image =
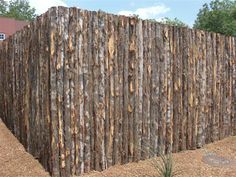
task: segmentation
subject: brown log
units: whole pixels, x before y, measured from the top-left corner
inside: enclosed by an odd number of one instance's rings
[[[181,76],[182,68],[181,54],[180,47],[181,42],[180,33],[180,29],[176,27],[174,27],[173,31],[174,35],[173,39],[174,44],[173,51],[173,146],[172,151],[174,152],[178,152],[179,148],[179,140],[180,129],[180,125],[182,109],[182,85],[182,74]]]
[[[89,15],[91,15],[89,19],[90,23],[90,27],[89,30],[91,30],[91,38],[93,38],[93,41],[89,41],[90,50],[91,54],[90,62],[91,68],[91,74],[93,74],[89,77],[92,77],[91,83],[92,85],[91,92],[91,102],[90,106],[93,106],[90,108],[91,114],[91,128],[90,132],[91,144],[91,169],[94,169],[98,171],[101,170],[99,166],[99,162],[100,150],[98,144],[98,135],[99,119],[98,104],[99,100],[98,85],[99,73],[98,52],[98,20],[96,12],[93,12]]]
[[[158,148],[157,152],[162,154],[165,148],[165,129],[165,123],[164,119],[165,119],[164,107],[164,103],[163,99],[165,98],[163,97],[164,91],[164,76],[165,78],[164,71],[164,52],[162,49],[164,44],[163,31],[163,25],[159,24],[158,23],[156,27],[157,29],[157,41],[159,41],[157,44],[158,51],[157,51],[159,55],[159,109],[158,128]],[[145,116],[144,114],[143,116]]]
[[[125,18],[122,16],[121,15],[118,19],[118,35],[117,48],[118,54],[117,52],[118,68],[118,72],[119,76],[118,83],[119,91],[118,89],[119,103],[119,108],[118,113],[119,111],[118,128],[118,157],[117,161],[121,164],[123,159],[122,159],[124,151],[123,147],[122,147],[124,142],[123,137],[124,129],[123,125],[124,111],[123,113],[124,107],[124,101],[123,97],[124,93],[123,91],[124,83],[124,55],[125,45],[124,47],[125,39],[125,27],[124,29],[125,23]]]
[[[108,68],[109,86],[109,106],[108,110],[109,109],[108,134],[108,142],[107,140],[108,146],[108,156],[107,166],[110,167],[113,163],[113,150],[114,132],[114,90],[114,52],[115,48],[114,43],[114,27],[115,29],[114,24],[113,17],[112,15],[108,15],[108,57]]]
[[[71,121],[70,130],[71,137],[70,160],[70,164],[67,166],[70,166],[70,174],[75,174],[76,168],[75,160],[76,156],[76,130],[77,132],[76,116],[78,116],[78,111],[76,115],[76,109],[78,109],[76,101],[78,101],[76,98],[76,92],[75,81],[78,81],[77,68],[78,64],[77,53],[75,52],[77,45],[77,35],[78,34],[73,31],[77,29],[77,9],[75,8],[70,8],[69,11],[69,18],[68,47],[68,51],[70,58],[69,63],[70,73],[69,71],[70,77],[69,83],[70,93],[70,110],[71,118],[70,116]]]
[[[198,147],[202,147],[205,143],[206,136],[205,132],[206,120],[205,108],[206,98],[206,36],[204,32],[201,32],[201,54],[199,66],[199,81],[200,79],[199,86],[199,114],[198,137],[198,141],[197,145]]]
[[[84,21],[86,21],[85,11],[79,9],[78,14],[78,22],[77,22],[79,27],[78,32],[78,59],[78,84],[79,82],[78,89],[78,95],[79,103],[78,101],[79,107],[79,115],[77,120],[77,124],[78,132],[79,136],[77,136],[76,147],[77,154],[76,161],[76,175],[82,174],[84,171],[84,151],[85,133],[84,124],[85,120],[84,113],[85,104],[84,95],[84,70],[83,65],[84,67],[83,61],[84,63],[85,48],[87,44],[83,42],[86,41],[86,30],[84,30],[84,28],[86,29],[87,27]]]
[[[119,84],[118,57],[118,25],[118,16],[113,16],[114,25],[113,40],[114,40],[113,43],[114,46],[112,50],[113,56],[113,76],[114,84],[111,84],[113,90],[114,90],[112,94],[110,95],[114,97],[114,123],[113,121],[114,128],[113,133],[114,131],[113,138],[113,145],[112,160],[112,164],[114,165],[118,163],[119,149],[119,133],[118,135],[119,127],[119,119],[120,115],[119,108],[119,99],[120,101],[119,92]]]
[[[220,139],[223,139],[225,136],[226,130],[226,126],[225,126],[227,115],[225,115],[226,105],[226,88],[224,86],[226,85],[225,70],[224,72],[225,66],[225,61],[224,56],[225,58],[225,51],[224,53],[225,47],[225,36],[221,35],[220,50],[220,61],[221,65],[220,70],[220,80],[221,84],[220,93],[221,97],[220,110]]]
[[[84,48],[83,64],[84,84],[84,117],[83,115],[84,122],[84,126],[83,124],[84,130],[84,152],[83,156],[84,164],[84,172],[86,172],[90,171],[91,160],[91,150],[92,148],[90,138],[94,138],[91,135],[90,137],[92,122],[93,121],[91,112],[92,106],[92,78],[92,51],[91,53],[92,47],[92,38],[91,40],[92,35],[91,30],[92,26],[91,17],[91,12],[85,10],[85,14],[84,25],[83,29],[85,29],[84,32],[84,43],[86,43],[86,45]]]
[[[232,93],[233,91],[232,96],[232,120],[233,118],[232,122],[233,130],[233,135],[236,135],[236,117],[235,119],[236,115],[236,54],[235,47],[232,47],[232,54],[231,58],[232,70]],[[235,38],[232,38],[232,46],[235,46],[236,43]]]
[[[122,163],[128,163],[129,159],[128,158],[128,141],[129,121],[128,117],[129,111],[130,110],[128,96],[129,98],[129,86],[128,77],[129,75],[128,70],[129,50],[129,26],[130,26],[129,22],[129,18],[125,17],[124,18],[124,51],[123,70],[123,79],[124,77],[123,84],[123,90],[124,96],[123,94],[124,103],[123,118],[122,123],[123,127],[123,131],[122,140],[123,138],[122,147],[123,150],[122,155]]]
[[[197,34],[196,36],[196,31],[192,30],[191,29],[192,37],[192,52],[191,50],[192,56],[192,61],[191,70],[192,76],[191,74],[192,84],[192,91],[193,99],[189,102],[193,104],[189,106],[192,106],[192,138],[191,149],[196,149],[197,137],[197,129],[198,123],[197,125],[198,117],[197,110],[198,102],[197,85],[197,58],[197,45],[196,40]]]
[[[105,30],[106,16],[106,14],[102,12],[98,12],[98,26],[99,30],[98,35],[98,62],[99,68],[98,93],[99,97],[98,102],[98,130],[97,134],[98,139],[97,144],[99,147],[99,166],[99,170],[103,170],[106,169],[106,165],[105,146],[105,138],[104,140],[105,134],[105,121],[106,117],[105,102],[105,63],[106,50],[104,46],[106,38],[103,34]]]
[[[128,95],[129,99],[128,104],[128,132],[129,130],[128,139],[128,154],[129,162],[133,161],[134,155],[134,135],[135,113],[135,71],[136,67],[135,63],[136,53],[136,39],[135,34],[137,22],[137,20],[135,17],[129,19],[129,43],[127,47],[129,48],[129,52],[128,69],[128,86],[129,90]]]
[[[141,155],[142,149],[141,150],[142,136],[142,124],[143,116],[142,118],[143,106],[143,63],[143,24],[141,20],[138,20],[137,27],[136,36],[137,34],[137,44],[139,44],[137,47],[137,66],[138,64],[136,72],[137,77],[136,80],[136,93],[135,91],[137,101],[135,101],[136,105],[136,112],[135,110],[136,118],[136,138],[135,136],[136,142],[136,150],[135,148],[136,159],[134,160],[139,160],[141,159]]]
[[[213,142],[219,139],[219,131],[218,133],[219,125],[219,116],[218,112],[219,112],[218,106],[219,102],[219,92],[218,88],[219,84],[218,85],[219,80],[217,78],[217,74],[218,74],[217,70],[218,64],[217,48],[218,36],[215,34],[213,34],[212,39],[212,50],[213,48],[212,55],[212,59],[213,57],[212,64],[212,127],[213,125],[212,130],[211,135],[212,133],[211,141]]]
[[[166,74],[167,92],[166,99],[167,97],[166,108],[166,144],[165,151],[166,153],[170,153],[172,152],[173,136],[172,132],[173,124],[173,79],[172,75],[173,71],[173,49],[174,51],[173,42],[173,27],[169,27],[169,28],[166,34],[166,53],[167,67]],[[168,36],[167,34],[168,32]]]
[[[57,15],[57,8],[53,8],[49,11],[50,19],[50,46],[49,50],[50,52],[50,92],[51,90],[50,97],[50,120],[51,124],[50,128],[51,132],[51,156],[52,154],[51,161],[52,165],[51,166],[52,170],[51,172],[53,176],[60,176],[59,153],[59,150],[58,145],[59,141],[58,130],[57,109],[57,105],[56,94],[57,96],[56,87],[56,61],[57,63],[56,56],[56,51],[55,46],[56,48],[57,33],[56,29],[57,21],[56,17]]]
[[[110,79],[109,60],[109,50],[108,46],[109,42],[109,35],[108,30],[109,20],[109,16],[107,13],[104,18],[105,18],[104,27],[104,32],[108,34],[104,36],[104,74],[104,81],[105,87],[104,85],[105,99],[105,111],[104,130],[104,144],[105,162],[105,168],[108,168],[108,164],[110,164],[109,159],[108,152],[109,154],[109,123],[110,119],[109,105],[110,104],[109,100],[110,96],[110,86],[109,88]]]
[[[193,39],[194,41],[192,30],[188,30],[187,36],[189,45],[187,51],[187,58],[185,58],[187,65],[186,69],[187,75],[186,74],[187,80],[187,91],[186,89],[187,95],[186,105],[187,107],[187,124],[186,145],[187,149],[189,149],[193,148],[192,145],[192,139],[194,132],[193,132],[195,112],[194,111],[194,102],[195,96],[193,92],[193,87],[194,73],[193,69],[194,67],[193,48]]]
[[[143,103],[142,108],[143,106],[142,119],[142,135],[141,150],[142,150],[141,154],[141,158],[144,159],[148,158],[150,145],[149,146],[148,137],[148,126],[149,110],[148,111],[149,106],[148,101],[149,103],[148,94],[148,54],[148,21],[143,21],[143,26],[142,24],[143,30],[143,70]]]

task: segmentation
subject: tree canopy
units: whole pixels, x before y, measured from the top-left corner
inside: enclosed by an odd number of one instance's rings
[[[28,0],[10,0],[9,2],[4,0],[0,0],[0,16],[9,17],[14,18],[18,20],[23,20],[30,21],[34,19],[36,17],[35,10],[34,8],[30,7]]]
[[[212,32],[217,32],[222,34],[236,36],[236,1],[228,0],[213,0],[208,4],[204,4],[202,8],[200,9],[195,22],[194,27],[195,28]]]
[[[162,21],[163,23],[168,25],[180,27],[187,27],[189,26],[177,18],[171,19],[167,17],[165,17]]]

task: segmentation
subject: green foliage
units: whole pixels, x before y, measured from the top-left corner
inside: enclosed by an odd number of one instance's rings
[[[236,36],[236,1],[228,0],[214,0],[209,3],[211,4],[204,4],[202,8],[200,9],[195,22],[194,27],[195,28],[203,30],[207,30],[207,31],[220,33],[222,34]]]
[[[36,16],[35,11],[35,9],[30,7],[28,0],[12,0],[8,2],[9,1],[0,0],[1,4],[0,5],[0,14],[1,16],[14,18],[18,20],[25,20],[29,21],[33,20]]]
[[[149,145],[150,144],[145,141],[144,142],[145,148],[139,150],[142,150],[140,151],[146,154],[150,154],[153,158],[150,159],[150,165],[151,165],[156,169],[158,177],[173,177],[182,173],[182,171],[178,169],[176,169],[174,165],[171,151],[169,151],[168,149],[167,154],[165,154],[163,148],[155,149]],[[159,156],[160,158],[157,157]]]
[[[160,154],[161,161],[156,158],[151,159],[151,162],[153,166],[157,171],[159,176],[162,177],[173,177],[177,175],[178,174],[176,170],[174,170],[173,160],[172,157],[171,153],[169,153],[166,155]]]
[[[177,18],[171,19],[167,17],[165,17],[162,21],[163,23],[171,26],[183,27],[187,27],[189,26]]]
[[[0,0],[0,16],[2,16],[6,13],[7,9],[7,4],[4,0]]]
[[[145,144],[146,148],[141,150],[143,153],[150,154],[150,155],[155,158],[151,158],[150,161],[151,164],[155,169],[158,175],[158,177],[173,177],[177,175],[181,174],[181,170],[175,168],[172,157],[172,155],[171,151],[168,150],[168,152],[165,156],[163,149],[161,148],[158,149],[159,152],[157,152],[157,149],[154,149],[144,141],[144,146]],[[159,157],[159,158],[157,157],[158,155]]]

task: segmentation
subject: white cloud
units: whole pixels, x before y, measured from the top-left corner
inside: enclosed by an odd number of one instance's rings
[[[29,0],[30,6],[35,8],[36,10],[36,14],[40,15],[41,14],[46,12],[50,7],[55,6],[67,6],[65,2],[62,0],[42,0],[44,1],[38,0]]]
[[[153,19],[158,18],[159,15],[167,13],[169,10],[170,12],[170,8],[165,6],[165,5],[162,4],[162,5],[153,6],[144,8],[139,8],[133,11],[121,11],[117,13],[120,15],[124,15],[129,16],[134,15],[134,14],[139,16],[140,18],[145,19]]]

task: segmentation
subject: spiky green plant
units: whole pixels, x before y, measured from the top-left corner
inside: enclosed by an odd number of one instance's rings
[[[160,147],[157,149],[150,146],[150,144],[144,141],[143,142],[144,148],[140,149],[141,152],[148,154],[153,157],[149,161],[156,171],[157,171],[158,177],[173,177],[181,174],[182,172],[183,171],[178,168],[178,170],[175,165],[173,160],[172,155],[170,148],[168,148],[166,155],[164,150]]]
[[[160,159],[156,158],[151,159],[152,166],[157,170],[159,176],[162,177],[173,177],[177,175],[178,174],[176,170],[174,168],[173,161],[171,153],[169,153],[165,155],[164,154],[160,154]]]

